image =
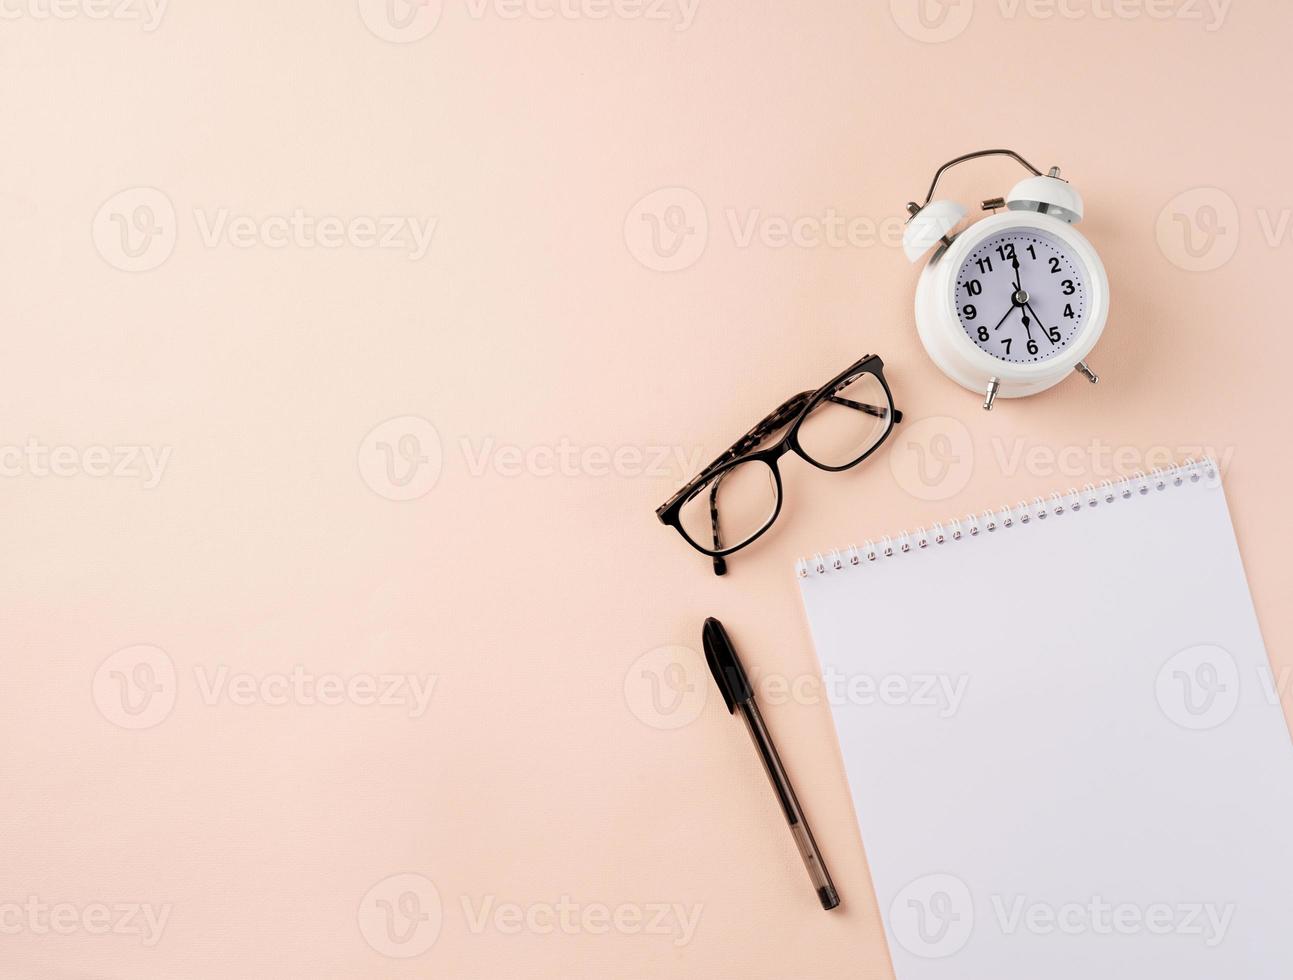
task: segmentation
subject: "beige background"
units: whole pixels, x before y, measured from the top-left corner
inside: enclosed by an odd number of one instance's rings
[[[961,1],[951,6],[846,2],[533,0],[229,3],[5,0],[0,25],[0,258],[5,346],[0,418],[5,682],[0,687],[0,754],[7,802],[0,841],[0,973],[45,978],[889,977],[888,961],[827,707],[805,681],[816,667],[790,566],[799,554],[1210,450],[1222,459],[1256,603],[1277,669],[1293,666],[1288,602],[1287,273],[1293,238],[1286,170],[1289,8],[1271,3]],[[1086,233],[1105,257],[1114,293],[1110,327],[1091,360],[1103,377],[984,413],[919,350],[910,313],[915,273],[896,246],[900,209],[950,155],[1002,144],[1069,175],[1087,199]],[[681,481],[787,394],[819,383],[865,352],[880,352],[907,422],[884,454],[843,476],[787,461],[784,518],[722,581],[652,514]],[[797,683],[798,697],[766,696],[764,707],[847,905],[833,916],[820,912],[740,725],[725,715],[698,660],[700,622],[724,618],[753,671]],[[992,161],[953,177],[947,192],[967,202],[1006,192],[1018,171]],[[419,257],[407,223],[435,221],[430,247]],[[1058,607],[1065,628],[1101,611]]]

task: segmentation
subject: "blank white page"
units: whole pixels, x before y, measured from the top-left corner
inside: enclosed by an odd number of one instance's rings
[[[1113,503],[1086,490],[1043,519],[979,521],[979,532],[920,548],[910,535],[911,550],[850,564],[851,552],[800,564],[801,586],[897,977],[908,980],[1286,980],[1293,975],[1293,746],[1258,626],[1220,481],[1209,462],[1116,486]],[[844,901],[864,883],[840,883]]]

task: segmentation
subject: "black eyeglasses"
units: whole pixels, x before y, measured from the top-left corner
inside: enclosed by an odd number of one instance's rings
[[[655,511],[661,523],[674,527],[692,547],[713,559],[715,575],[726,574],[725,557],[749,545],[767,531],[779,516],[782,504],[782,486],[777,460],[792,451],[817,468],[833,473],[853,468],[875,452],[902,419],[883,374],[883,362],[879,356],[867,355],[818,390],[801,392],[784,402]],[[766,439],[788,426],[786,433],[771,447],[756,450]]]

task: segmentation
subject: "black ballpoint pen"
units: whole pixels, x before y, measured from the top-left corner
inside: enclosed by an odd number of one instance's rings
[[[707,661],[730,713],[739,711],[756,746],[823,908],[830,911],[840,905],[840,899],[756,703],[750,683],[722,624],[711,616],[704,624],[702,637]]]

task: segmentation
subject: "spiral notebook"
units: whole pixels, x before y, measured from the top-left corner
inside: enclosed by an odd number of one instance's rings
[[[1261,637],[1217,469],[1207,461],[1045,498],[814,556],[796,566],[898,980],[1288,980],[1293,970],[1293,746],[1279,696],[1288,679],[1273,674]]]

